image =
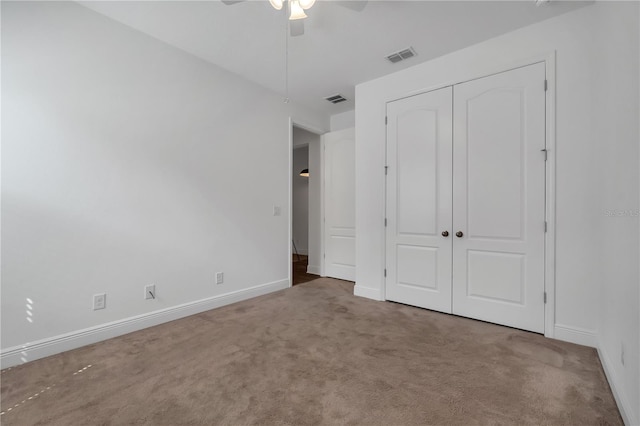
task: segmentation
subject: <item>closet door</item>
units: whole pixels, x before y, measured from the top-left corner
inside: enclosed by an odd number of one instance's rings
[[[545,215],[545,153],[540,151],[545,149],[545,65],[540,63],[454,86],[453,220],[453,313],[464,316],[537,332],[544,332],[544,249]]]
[[[450,87],[387,103],[387,149],[386,248],[387,258],[386,299],[443,312],[451,313],[451,246],[453,237],[451,231],[452,207],[452,89]]]
[[[351,281],[355,281],[355,128],[323,134],[324,154],[324,174],[325,178],[324,195],[324,240],[325,276]]]

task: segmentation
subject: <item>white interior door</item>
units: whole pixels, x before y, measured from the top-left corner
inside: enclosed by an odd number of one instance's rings
[[[355,128],[323,134],[324,150],[324,175],[325,179],[324,192],[324,259],[325,265],[324,272],[326,276],[352,281],[355,281]]]
[[[387,108],[387,192],[386,215],[386,246],[387,258],[386,299],[444,312],[451,313],[451,280],[452,164],[452,87],[438,90],[388,103]]]
[[[544,243],[545,219],[545,64],[539,63],[454,86],[453,229],[455,234],[453,244],[453,313],[465,316],[538,332],[544,332]]]

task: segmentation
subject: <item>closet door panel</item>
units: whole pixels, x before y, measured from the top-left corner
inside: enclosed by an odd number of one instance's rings
[[[540,63],[454,86],[453,233],[460,232],[453,243],[453,313],[474,318],[537,332],[544,332],[544,240],[545,206],[545,120],[544,64]]]
[[[325,178],[324,193],[324,245],[325,265],[324,272],[326,276],[355,282],[355,129],[351,128],[323,135],[324,153],[324,174]]]
[[[450,87],[391,102],[387,106],[387,175],[386,228],[387,260],[386,299],[444,312],[451,312],[451,224],[452,98],[452,91]],[[441,235],[446,231],[448,236]]]

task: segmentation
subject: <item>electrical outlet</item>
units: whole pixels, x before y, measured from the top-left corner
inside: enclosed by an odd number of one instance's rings
[[[281,207],[279,206],[274,205],[273,208],[273,216],[280,216],[281,214]]]
[[[216,284],[218,285],[223,283],[224,281],[224,273],[222,272],[217,272],[215,278]]]
[[[93,295],[93,310],[98,310],[107,308],[106,307],[106,293],[102,293],[98,294]]]
[[[624,342],[621,342],[621,348],[620,357],[621,363],[624,367],[625,363],[625,349]]]
[[[156,294],[155,285],[151,284],[153,285],[149,285],[145,286],[144,290],[145,300],[150,299],[154,299],[156,298]]]

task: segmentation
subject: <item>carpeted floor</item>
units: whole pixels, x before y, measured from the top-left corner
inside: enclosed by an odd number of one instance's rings
[[[405,425],[444,424],[618,425],[622,423],[594,349],[548,339],[540,335],[387,302],[377,302],[353,296],[352,283],[329,279],[320,279],[285,290],[2,371],[2,425],[100,425],[119,424],[178,425]]]

